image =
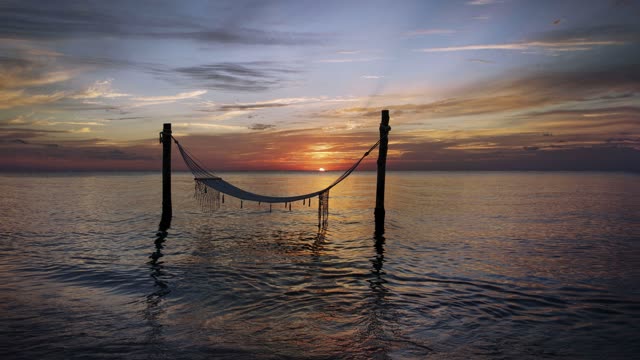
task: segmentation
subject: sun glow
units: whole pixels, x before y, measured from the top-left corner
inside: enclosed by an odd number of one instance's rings
[[[321,167],[317,170],[320,172],[324,172],[327,171],[323,168]]]

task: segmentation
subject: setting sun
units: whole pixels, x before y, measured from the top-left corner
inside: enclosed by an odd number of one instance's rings
[[[321,167],[321,168],[318,169],[319,172],[325,172],[325,169]]]

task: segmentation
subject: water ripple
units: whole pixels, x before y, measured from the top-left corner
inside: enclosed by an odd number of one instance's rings
[[[230,200],[218,214],[203,214],[191,200],[192,183],[189,177],[175,174],[174,220],[168,235],[154,236],[159,195],[156,175],[91,175],[50,177],[0,177],[0,188],[6,196],[0,200],[0,310],[4,316],[0,334],[0,358],[132,358],[328,359],[585,358],[633,358],[640,350],[640,289],[637,265],[640,195],[635,184],[638,177],[622,174],[497,174],[406,173],[390,175],[385,238],[373,236],[371,214],[375,176],[362,173],[332,192],[330,226],[324,235],[315,232],[317,209],[294,204],[294,211],[248,205],[241,209]],[[325,180],[307,175],[255,174],[264,189],[280,189],[290,185],[292,175],[303,185]],[[230,174],[240,181],[250,181],[246,174]],[[576,182],[582,183],[580,195],[575,192]],[[43,201],[57,207],[42,208]]]

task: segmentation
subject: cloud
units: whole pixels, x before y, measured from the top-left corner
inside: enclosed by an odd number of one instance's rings
[[[9,120],[7,123],[8,124],[13,125],[17,125],[26,124],[27,122],[24,115],[21,115],[17,117]]]
[[[279,86],[286,81],[286,76],[298,73],[299,71],[283,65],[282,63],[261,61],[245,62],[232,63],[228,62],[207,64],[194,66],[176,68],[168,70],[157,70],[163,76],[169,76],[169,80],[180,81],[174,75],[188,78],[190,81],[210,89],[218,89],[242,91],[262,91]]]
[[[535,111],[524,114],[523,116],[532,117],[566,116],[575,117],[595,118],[612,117],[626,114],[632,117],[636,117],[640,116],[640,107],[634,106],[620,106],[618,107],[590,108],[584,109],[559,109],[544,111]]]
[[[41,74],[37,78],[20,77],[20,74],[16,74],[0,73],[0,87],[9,88],[32,87],[52,84],[66,81],[72,78],[71,72],[63,71],[54,71]]]
[[[451,29],[417,29],[419,30],[415,30],[404,33],[404,36],[411,37],[423,36],[434,35],[447,35],[451,34],[456,33],[456,31]]]
[[[631,106],[640,96],[640,66],[635,64],[579,67],[568,70],[555,70],[547,69],[543,72],[520,73],[516,72],[499,79],[485,80],[481,83],[464,87],[448,98],[426,102],[386,102],[386,106],[391,109],[396,123],[405,124],[428,121],[437,122],[431,127],[454,126],[470,129],[485,127],[495,132],[516,129],[523,131],[601,134],[608,137],[618,129],[622,131],[640,132],[637,107]],[[362,107],[347,107],[334,109],[318,114],[319,117],[338,119],[342,122],[355,119],[371,122],[378,120],[380,107],[375,106]]]
[[[214,43],[226,45],[234,44],[251,45],[308,45],[321,44],[325,42],[325,37],[319,34],[311,33],[289,32],[265,31],[254,29],[237,29],[220,29],[202,30],[181,32],[181,31],[164,32],[162,31],[137,34],[131,34],[133,35],[163,39],[171,38],[174,39],[195,40],[210,43]]]
[[[497,0],[471,0],[473,1],[469,1],[465,4],[469,5],[480,6],[485,5],[489,5],[502,2],[503,1]]]
[[[219,106],[215,111],[223,111],[244,110],[253,110],[273,108],[284,107],[288,106],[291,104],[276,102],[266,102],[262,103],[257,103],[235,104],[227,104]]]
[[[502,137],[481,137],[468,139],[464,142],[453,140],[422,140],[418,142],[401,143],[396,146],[402,154],[388,160],[388,167],[400,170],[530,170],[546,171],[563,170],[585,171],[589,170],[610,171],[640,171],[640,148],[624,147],[604,142],[594,142],[565,146],[554,146],[518,145],[518,141],[533,142],[536,134],[510,134]]]
[[[626,25],[597,25],[599,26],[582,27],[563,29],[558,29],[534,35],[535,40],[543,42],[552,42],[575,41],[581,40],[592,41],[613,41],[621,43],[636,43],[640,41],[640,33],[637,27]]]
[[[170,3],[156,3],[141,12],[138,5],[120,1],[117,6],[100,2],[94,2],[87,4],[72,2],[53,3],[46,1],[29,1],[27,2],[3,2],[0,6],[0,34],[7,38],[45,40],[84,38],[100,38],[115,37],[119,38],[170,39],[178,39],[215,44],[230,45],[234,44],[247,45],[310,45],[324,43],[325,37],[316,33],[270,31],[232,26],[210,25],[219,23],[212,20],[210,16],[205,19],[182,13],[180,8]]]
[[[58,83],[66,81],[72,78],[74,71],[54,70],[50,69],[51,64],[44,60],[35,60],[25,57],[0,56],[0,89],[12,89],[30,87],[34,87]]]
[[[17,140],[30,139],[41,139],[46,138],[52,135],[66,134],[70,132],[66,130],[40,129],[27,128],[5,127],[0,130],[0,144],[5,143],[11,143]],[[24,141],[20,142],[24,144]]]
[[[38,120],[33,122],[32,121],[31,125],[36,126],[46,126],[69,125],[74,125],[99,126],[104,126],[104,123],[92,121],[87,122],[69,121],[58,121],[42,120]]]
[[[379,79],[384,78],[384,76],[374,75],[363,75],[362,78],[367,79]]]
[[[146,119],[146,117],[142,116],[129,116],[127,117],[108,118],[105,120],[112,121],[122,121],[133,120]]]
[[[268,124],[255,123],[248,126],[248,129],[253,130],[265,130],[275,128],[275,125],[269,124]]]
[[[441,47],[418,49],[417,51],[430,53],[435,52],[473,51],[486,50],[498,50],[525,51],[535,49],[540,49],[548,51],[585,51],[593,49],[595,47],[628,45],[640,41],[640,32],[635,28],[627,26],[615,25],[598,26],[565,30],[555,30],[541,34],[535,35],[533,40],[498,44],[478,44],[470,45]]]
[[[285,107],[327,103],[346,102],[355,101],[358,99],[350,98],[341,98],[319,97],[297,97],[295,98],[281,98],[251,103],[246,103],[224,104],[212,108],[202,109],[199,111],[212,112],[216,112],[221,111],[225,112],[230,111],[240,111],[255,110]]]
[[[87,99],[106,98],[110,98],[127,97],[131,95],[114,91],[112,87],[112,83],[113,79],[101,80],[96,81],[90,86],[85,90],[74,95],[70,96],[70,98],[75,99]]]
[[[90,128],[88,127],[83,127],[85,128],[76,129],[69,131],[72,133],[84,134],[92,132]]]
[[[27,134],[13,133],[8,136],[0,136],[0,170],[23,171],[28,171],[105,170],[109,171],[118,170],[155,170],[159,168],[160,155],[154,142],[150,141],[123,143],[113,143],[104,139],[58,140],[54,143],[35,140],[26,141],[13,137]],[[86,133],[84,129],[80,129],[81,133]]]
[[[525,132],[511,131],[500,134],[490,130],[422,130],[409,132],[392,131],[387,167],[396,170],[607,170],[640,171],[640,135],[627,134],[600,138],[593,134],[583,134],[548,136],[541,132]],[[254,124],[240,132],[239,127],[202,123],[174,123],[176,130],[186,134],[179,137],[181,143],[198,156],[204,166],[213,166],[212,170],[313,170],[331,164],[331,169],[346,169],[377,140],[377,131],[327,132],[320,129],[287,130],[277,131],[268,124]],[[0,170],[156,170],[159,166],[160,153],[153,139],[128,143],[113,143],[104,139],[89,139],[74,141],[43,141],[27,132],[0,132]],[[375,169],[375,157],[369,156],[361,166],[360,170]],[[193,135],[188,133],[197,129],[216,129],[216,134]],[[176,162],[175,170],[185,170],[183,162]],[[219,149],[224,149],[225,157],[219,157]],[[261,130],[270,130],[268,137]]]
[[[195,90],[195,91],[179,93],[175,95],[161,96],[135,97],[131,99],[139,102],[133,106],[141,106],[154,105],[159,104],[172,103],[176,101],[181,100],[196,98],[208,92],[205,90]]]
[[[101,102],[92,101],[84,100],[81,102],[77,102],[75,101],[71,102],[64,98],[57,102],[50,105],[53,108],[61,110],[76,111],[99,111],[116,112],[120,114],[126,114],[130,112],[123,107],[109,104],[105,104]]]
[[[344,63],[363,62],[369,62],[373,61],[380,60],[380,58],[335,58],[333,59],[321,59],[316,61],[316,62],[321,63]]]
[[[388,167],[397,170],[564,170],[617,170],[640,171],[640,137],[624,137],[604,139],[596,139],[589,135],[578,135],[560,138],[548,137],[541,133],[530,132],[524,133],[513,132],[497,135],[487,131],[438,131],[430,135],[402,132],[392,133],[388,163]],[[377,131],[367,132],[333,133],[329,136],[319,129],[271,131],[266,137],[260,131],[238,134],[196,135],[184,136],[180,141],[193,152],[200,155],[204,164],[215,164],[216,169],[233,170],[247,169],[284,170],[316,169],[330,162],[333,169],[345,169],[362,155],[377,138]],[[368,157],[361,166],[360,170],[375,169],[375,157]],[[217,148],[224,148],[227,155],[222,159],[211,151],[212,143]],[[624,142],[626,147],[620,147]]]
[[[488,60],[487,60],[476,58],[469,58],[471,59],[467,59],[467,61],[472,62],[487,64],[492,64],[496,62]]]
[[[623,132],[640,133],[640,124],[637,119],[640,115],[640,107],[630,106],[610,106],[599,108],[569,109],[557,109],[545,111],[533,111],[522,114],[518,117],[522,123],[521,129],[545,131],[553,132],[557,135],[570,134],[600,134],[600,139],[604,137],[611,136]]]
[[[64,98],[67,94],[62,91],[50,91],[53,86],[71,79],[79,70],[62,70],[55,67],[55,62],[50,61],[51,56],[42,54],[37,56],[30,53],[31,48],[27,47],[25,50],[21,48],[10,51],[10,55],[0,55],[0,109],[7,109],[16,107],[33,106],[55,102]]]
[[[233,125],[227,125],[214,123],[194,122],[180,122],[176,123],[172,123],[174,127],[182,129],[184,131],[195,128],[213,129],[221,131],[229,132],[234,133],[241,133],[246,131],[247,129],[246,127]]]
[[[590,50],[595,46],[625,45],[625,42],[616,40],[598,41],[576,40],[567,40],[554,42],[546,41],[540,41],[524,42],[500,44],[490,44],[457,46],[443,47],[419,49],[420,52],[446,52],[463,51],[486,50],[528,50],[534,48],[539,48],[547,50],[564,51],[585,51]]]
[[[56,92],[49,94],[29,94],[22,90],[0,90],[0,109],[6,109],[25,106],[33,106],[57,101],[65,97],[65,92]]]
[[[225,111],[220,114],[213,115],[207,118],[207,120],[218,121],[224,121],[235,118],[251,114],[253,112],[250,110],[234,110],[230,109],[232,110]],[[233,126],[235,127],[226,126],[225,129],[243,129],[245,128]],[[219,126],[218,124],[214,126]]]

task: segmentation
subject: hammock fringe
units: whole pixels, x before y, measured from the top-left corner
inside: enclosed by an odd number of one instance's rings
[[[318,195],[319,200],[318,207],[318,228],[321,229],[326,228],[328,224],[329,206],[329,192],[328,190]]]
[[[194,197],[198,202],[203,211],[211,213],[219,209],[221,202],[221,193],[215,189],[209,188],[202,181],[196,180],[195,181]]]

